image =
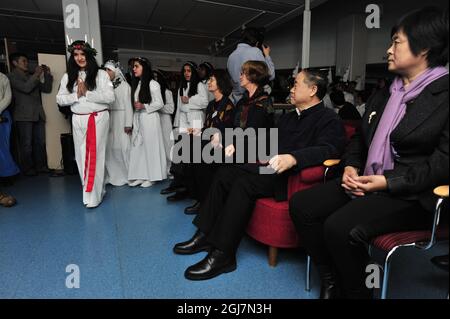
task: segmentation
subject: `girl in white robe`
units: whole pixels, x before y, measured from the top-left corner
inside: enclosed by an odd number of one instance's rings
[[[83,190],[83,203],[89,208],[97,207],[101,202],[106,192],[104,180],[105,166],[105,156],[109,125],[109,106],[115,100],[113,85],[107,73],[99,68],[95,59],[96,51],[83,41],[76,41],[67,49],[71,54],[68,63],[68,72],[62,77],[59,91],[56,97],[58,104],[62,106],[70,106],[73,113],[72,122],[76,161],[82,182]]]
[[[167,170],[169,176],[170,174],[171,160],[171,156],[170,152],[174,144],[174,142],[171,138],[173,128],[172,121],[172,114],[174,113],[175,107],[172,92],[168,88],[167,81],[162,72],[158,70],[154,72],[154,79],[159,83],[161,90],[161,94],[163,99],[164,105],[159,111],[164,143],[165,150],[167,163]]]
[[[120,65],[114,61],[110,60],[105,63],[104,68],[108,73],[113,83],[115,96],[115,102],[111,105],[110,120],[110,125],[108,142],[106,150],[106,182],[115,186],[121,186],[128,183],[129,159],[130,155],[131,137],[133,117],[133,110],[131,102],[131,88],[120,69]]]
[[[133,129],[130,158],[130,164],[128,178],[131,186],[151,187],[155,181],[160,181],[167,178],[167,168],[163,137],[159,113],[158,111],[163,108],[164,104],[161,94],[160,85],[152,79],[151,63],[145,58],[135,58],[133,70],[134,74],[134,78],[132,84],[132,94],[135,112],[134,111]]]
[[[209,103],[208,91],[206,85],[200,81],[197,72],[197,67],[195,63],[191,62],[186,62],[183,66],[182,73],[183,75],[180,87],[178,93],[177,109],[174,122],[174,126],[179,128],[180,133],[184,133],[192,129],[202,130],[205,117],[205,110]]]

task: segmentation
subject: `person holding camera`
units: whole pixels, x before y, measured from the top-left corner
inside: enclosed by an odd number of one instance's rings
[[[267,64],[269,71],[269,78],[271,82],[275,77],[275,66],[270,56],[271,48],[264,43],[264,33],[262,29],[256,28],[247,28],[243,31],[241,40],[234,52],[232,52],[228,59],[227,66],[228,71],[232,79],[233,86],[232,99],[235,104],[242,98],[245,91],[245,89],[240,86],[240,75],[243,64],[248,61],[262,61]]]
[[[36,67],[33,74],[29,73],[27,56],[22,53],[13,53],[10,57],[10,63],[13,69],[9,76],[14,99],[13,118],[17,125],[19,140],[19,148],[21,167],[23,173],[27,176],[33,176],[39,173],[48,173],[45,140],[45,121],[46,119],[40,96],[40,92],[50,93],[52,89],[53,79],[50,70],[47,66],[43,65]]]

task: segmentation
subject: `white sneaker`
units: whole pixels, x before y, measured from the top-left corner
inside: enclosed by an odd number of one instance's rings
[[[141,185],[144,181],[142,180],[136,180],[133,182],[128,183],[129,186],[134,187]]]
[[[151,181],[147,181],[143,182],[140,186],[140,187],[145,188],[151,187],[153,184]]]
[[[88,204],[87,203],[86,208],[96,208],[101,204],[99,203],[95,204]]]

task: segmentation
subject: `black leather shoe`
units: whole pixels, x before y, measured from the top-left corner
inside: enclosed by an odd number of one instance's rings
[[[188,215],[191,215],[198,214],[200,207],[200,203],[201,202],[197,201],[192,205],[190,206],[185,208],[184,213]]]
[[[201,261],[187,268],[184,275],[186,279],[193,280],[205,280],[213,278],[221,274],[231,272],[236,269],[236,264],[235,255],[231,256],[217,249],[214,249]]]
[[[184,191],[186,190],[186,188],[181,186],[174,186],[171,184],[166,188],[161,190],[160,193],[161,195],[165,195],[174,193]]]
[[[38,175],[38,173],[33,169],[31,169],[27,171],[23,174],[28,177],[33,177]]]
[[[197,231],[192,238],[188,241],[176,244],[173,249],[174,253],[184,255],[188,255],[197,253],[203,251],[208,251],[211,247],[211,246],[206,240],[206,235],[201,232],[202,231],[197,230]]]
[[[40,174],[49,174],[51,172],[48,168],[44,167],[45,168],[41,168],[37,170],[37,173]]]
[[[339,291],[336,281],[336,277],[334,273],[331,268],[331,267],[323,265],[318,265],[318,269],[321,281],[321,288],[320,295],[319,299],[336,299],[340,298]]]
[[[434,265],[443,270],[448,272],[449,270],[449,254],[441,256],[436,256],[431,259],[431,261]]]
[[[183,200],[187,198],[188,196],[188,192],[186,191],[177,191],[175,194],[167,197],[167,200],[171,202],[175,202]]]

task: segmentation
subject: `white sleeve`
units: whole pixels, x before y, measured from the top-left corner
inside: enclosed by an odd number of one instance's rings
[[[189,99],[189,105],[191,110],[202,110],[206,109],[209,103],[208,96],[208,92],[207,88],[205,84],[200,82],[198,85],[197,90],[197,94]]]
[[[268,57],[265,57],[265,61],[267,65],[269,70],[270,78],[269,78],[271,81],[275,79],[275,67],[272,58],[270,56],[266,56]]]
[[[93,91],[87,91],[86,96],[86,100],[89,102],[103,104],[110,104],[114,102],[115,98],[113,85],[106,71],[100,70],[99,69],[97,77],[97,88]]]
[[[269,56],[265,57],[261,50],[260,49],[255,47],[254,50],[255,57],[253,59],[257,61],[264,61],[267,65],[269,70],[270,80],[274,80],[275,78],[275,67],[272,58]]]
[[[165,95],[166,99],[166,103],[164,106],[161,110],[162,113],[167,114],[173,114],[175,107],[172,93],[170,90],[166,90]]]
[[[11,88],[10,83],[8,78],[2,74],[0,74],[0,83],[5,86],[4,91],[4,96],[2,97],[0,97],[1,98],[0,103],[0,114],[10,105],[12,97]]]
[[[118,101],[123,108],[124,109],[125,117],[125,127],[132,127],[133,117],[133,108],[131,102],[131,90],[130,85],[126,82],[124,82],[120,85],[124,87],[119,97],[119,101]]]
[[[57,104],[61,106],[70,106],[79,101],[78,100],[77,92],[75,91],[71,94],[67,89],[68,77],[67,73],[65,74],[64,74],[61,80],[59,89],[57,94],[56,97]]]
[[[173,124],[174,127],[179,127],[180,125],[180,114],[182,101],[181,103],[181,97],[179,96],[180,92],[178,89],[177,94],[177,108],[176,110],[174,119]],[[181,91],[181,88],[180,89]]]
[[[150,92],[152,100],[150,104],[144,104],[147,113],[152,113],[157,111],[164,107],[164,103],[161,94],[160,84],[153,80],[149,83],[150,88]]]

